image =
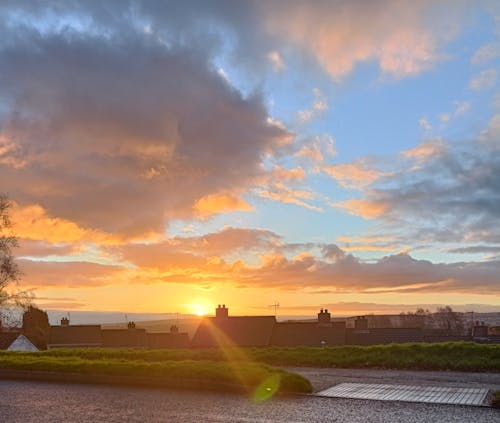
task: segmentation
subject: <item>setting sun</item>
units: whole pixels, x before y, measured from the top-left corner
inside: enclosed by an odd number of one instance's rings
[[[188,304],[187,307],[190,313],[194,314],[201,317],[206,315],[208,312],[209,306],[205,304],[194,303],[192,304]]]

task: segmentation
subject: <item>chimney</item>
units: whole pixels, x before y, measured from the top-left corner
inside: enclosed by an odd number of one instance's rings
[[[355,329],[360,330],[364,330],[368,329],[368,319],[365,317],[367,316],[360,316],[356,317],[354,324]]]
[[[328,309],[320,309],[320,311],[317,316],[318,316],[318,322],[321,324],[329,324],[331,321],[331,315],[328,311]]]
[[[61,326],[69,326],[70,323],[69,318],[65,317],[64,316],[61,320]]]
[[[216,309],[216,313],[215,315],[216,319],[227,319],[228,317],[228,307],[227,309],[224,303],[221,307],[220,303]]]
[[[127,327],[129,329],[135,329],[136,327],[135,322],[131,321],[132,322],[128,322]]]

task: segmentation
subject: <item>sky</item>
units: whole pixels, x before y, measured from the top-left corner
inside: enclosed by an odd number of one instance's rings
[[[496,1],[211,1],[70,1],[2,1],[0,10],[0,189],[13,203],[11,216],[20,246],[14,253],[23,272],[21,286],[36,295],[36,304],[45,309],[211,314],[216,304],[227,304],[231,314],[274,314],[274,303],[280,303],[279,314],[313,314],[321,307],[328,307],[334,315],[411,310],[419,306],[449,304],[461,310],[500,310],[500,4]]]

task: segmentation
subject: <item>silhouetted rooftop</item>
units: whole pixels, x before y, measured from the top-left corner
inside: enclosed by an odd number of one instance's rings
[[[95,347],[102,346],[102,342],[101,329],[100,325],[70,325],[66,326],[51,326],[49,336],[49,340],[47,344],[49,348],[58,347]]]
[[[147,347],[146,334],[146,329],[138,329],[134,327],[131,327],[126,329],[108,329],[102,330],[102,342],[104,347]]]
[[[321,324],[315,321],[309,322],[278,322],[274,327],[270,343],[270,345],[277,346],[320,346],[324,345],[328,346],[337,345],[341,345],[345,343],[345,322],[332,322],[328,324]]]
[[[5,350],[18,338],[19,334],[19,332],[0,332],[0,350]]]
[[[202,320],[192,340],[192,346],[198,347],[225,346],[230,346],[233,344],[240,346],[265,346],[269,345],[274,325],[276,324],[276,320],[275,316],[232,316],[225,318],[206,317]]]

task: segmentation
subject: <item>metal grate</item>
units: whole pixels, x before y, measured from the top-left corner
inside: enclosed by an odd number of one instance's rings
[[[317,396],[362,399],[394,401],[419,402],[427,403],[483,406],[487,405],[486,400],[490,391],[485,388],[472,388],[402,385],[371,384],[355,383],[343,383],[314,394]]]

